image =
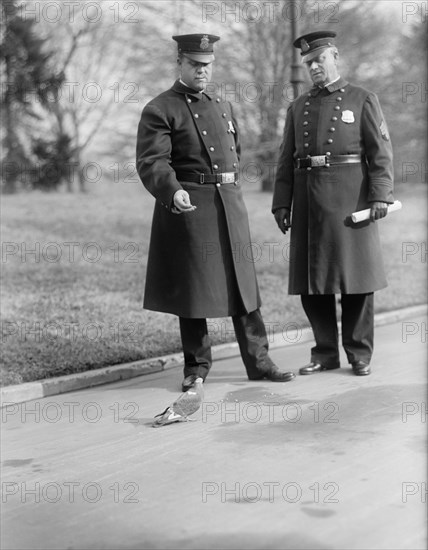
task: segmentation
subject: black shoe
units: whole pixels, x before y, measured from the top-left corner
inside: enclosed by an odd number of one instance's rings
[[[371,369],[370,364],[360,360],[359,361],[353,362],[352,365],[352,369],[355,375],[359,376],[363,376],[371,374]]]
[[[264,378],[268,379],[274,382],[287,382],[292,380],[297,377],[296,376],[293,372],[287,372],[281,371],[278,367],[274,367],[269,371],[265,374]]]
[[[197,374],[192,374],[185,377],[182,383],[182,391],[186,393],[189,389],[194,387],[196,379],[199,377]]]
[[[299,374],[304,375],[308,375],[312,374],[326,370],[333,370],[341,367],[340,366],[340,365],[328,367],[324,366],[321,364],[317,362],[310,362],[310,363],[299,369]]]

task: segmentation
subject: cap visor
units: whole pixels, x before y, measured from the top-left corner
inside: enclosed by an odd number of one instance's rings
[[[324,45],[326,46],[321,46],[302,56],[302,63],[306,63],[308,61],[312,60],[325,50],[333,46]]]
[[[186,53],[188,52],[181,54],[184,56],[192,60],[202,63],[210,63],[214,61],[216,57],[212,54]]]

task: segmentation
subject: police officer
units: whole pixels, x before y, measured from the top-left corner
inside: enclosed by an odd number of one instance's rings
[[[300,294],[303,307],[313,329],[316,345],[311,349],[311,362],[300,369],[300,374],[310,374],[340,367],[335,294],[341,294],[342,343],[355,375],[368,375],[371,371],[370,362],[373,350],[374,321],[373,292],[387,286],[383,267],[377,225],[374,221],[386,216],[388,204],[393,203],[393,167],[391,142],[378,99],[374,93],[348,83],[338,72],[339,53],[334,41],[336,33],[327,31],[306,34],[295,41],[293,46],[300,48],[303,61],[313,82],[312,89],[295,100],[288,109],[275,184],[272,209],[280,230],[285,233],[290,226],[292,209],[289,288],[289,294]],[[354,224],[349,217],[352,212],[370,207],[370,221]]]
[[[137,136],[137,170],[144,185],[156,199],[153,217],[145,290],[144,305],[147,309],[178,315],[185,363],[182,390],[187,391],[198,377],[206,378],[212,363],[211,348],[206,319],[231,316],[248,378],[252,380],[267,378],[273,381],[284,382],[296,377],[293,373],[280,371],[269,357],[266,331],[259,308],[261,304],[253,262],[239,253],[250,244],[248,218],[238,177],[240,148],[238,129],[230,103],[204,91],[211,79],[214,50],[213,45],[220,37],[207,34],[192,34],[172,37],[177,42],[180,77],[171,88],[150,101],[143,110]]]

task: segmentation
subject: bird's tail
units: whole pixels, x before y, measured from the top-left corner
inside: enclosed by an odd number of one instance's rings
[[[188,420],[186,416],[184,416],[177,414],[168,406],[163,412],[159,414],[154,417],[155,419],[152,425],[154,427],[159,427],[173,423],[178,422],[184,422]]]

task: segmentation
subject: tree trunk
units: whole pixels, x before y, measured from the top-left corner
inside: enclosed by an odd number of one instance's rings
[[[13,121],[13,100],[11,91],[9,86],[12,81],[12,70],[10,56],[5,55],[6,77],[6,89],[4,99],[5,127],[5,148],[6,152],[2,176],[4,182],[3,189],[4,193],[14,193],[17,189],[17,176],[19,172],[19,167],[17,151],[18,149],[18,139],[15,130],[15,125]]]

